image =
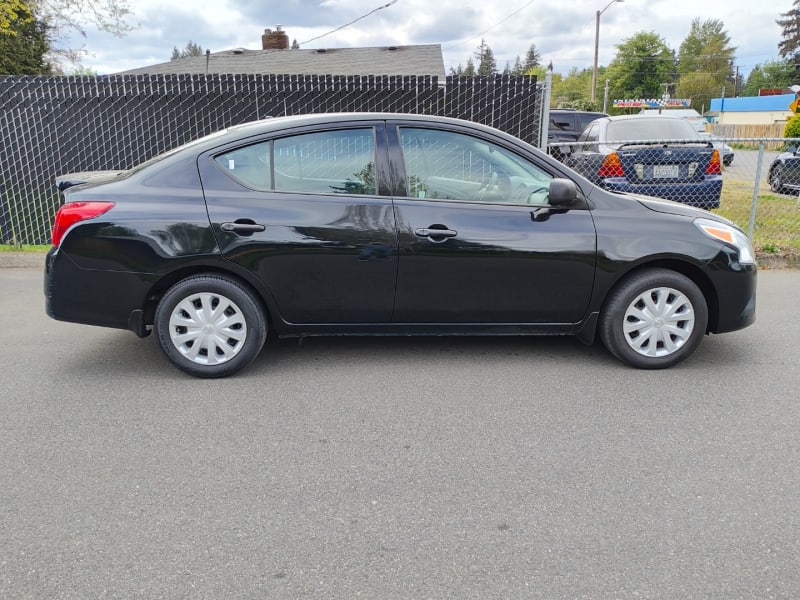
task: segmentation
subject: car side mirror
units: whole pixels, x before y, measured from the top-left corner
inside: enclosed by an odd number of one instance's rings
[[[574,181],[562,178],[553,178],[550,183],[548,198],[548,202],[551,207],[569,207],[576,203],[578,196],[577,187]]]
[[[798,150],[798,146],[796,145],[791,145],[787,147],[786,152],[791,152],[789,153],[797,154]]]

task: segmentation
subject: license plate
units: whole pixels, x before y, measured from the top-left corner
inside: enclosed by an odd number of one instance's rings
[[[653,170],[653,178],[679,178],[679,165],[654,165]]]

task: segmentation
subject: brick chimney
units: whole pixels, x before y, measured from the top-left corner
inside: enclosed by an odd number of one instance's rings
[[[270,29],[266,29],[262,37],[262,49],[289,49],[290,45],[288,35],[281,29],[281,25],[277,25],[275,33]]]

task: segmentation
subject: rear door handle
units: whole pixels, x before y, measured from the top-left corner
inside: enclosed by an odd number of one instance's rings
[[[220,225],[220,227],[223,231],[236,233],[242,235],[250,235],[255,232],[261,232],[265,230],[265,225],[257,224],[249,219],[239,219],[234,222],[225,222]]]
[[[415,230],[415,234],[420,237],[427,237],[431,242],[439,243],[447,240],[446,239],[455,237],[459,234],[457,231],[445,228],[429,227],[431,228],[419,228]]]

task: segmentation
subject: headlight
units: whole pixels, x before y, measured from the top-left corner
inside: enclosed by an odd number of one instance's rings
[[[735,248],[738,252],[739,258],[739,262],[743,264],[755,264],[755,257],[752,245],[748,237],[739,228],[709,219],[699,218],[693,222],[703,233],[710,237],[723,242]]]

